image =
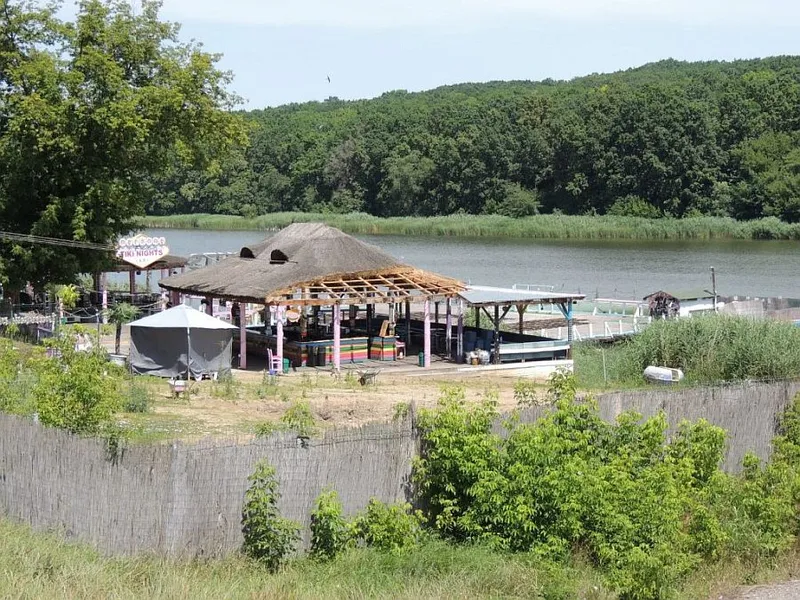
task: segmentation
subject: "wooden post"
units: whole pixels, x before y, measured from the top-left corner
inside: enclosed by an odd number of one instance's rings
[[[411,350],[411,318],[410,301],[406,299],[405,306],[406,335],[405,344],[406,342],[406,356]]]
[[[424,367],[429,369],[431,362],[431,325],[430,304],[430,300],[426,297],[424,304]]]
[[[452,359],[452,319],[451,300],[449,297],[446,301],[446,331],[445,335],[446,353],[448,359]]]
[[[341,365],[341,307],[338,303],[333,305],[333,336],[334,334],[333,356],[334,370],[339,373]]]
[[[459,300],[459,311],[457,325],[457,349],[456,362],[460,364],[463,360],[464,354],[464,305],[463,300]]]
[[[283,318],[285,307],[281,306],[277,306],[275,311],[276,319],[276,335],[277,337],[276,354],[279,360],[279,367],[278,371],[282,373],[283,365],[284,343]]]
[[[244,314],[245,308],[240,304],[240,349],[239,368],[246,371],[247,363],[246,330],[246,320]]]
[[[494,318],[494,326],[495,331],[494,336],[494,364],[500,364],[500,320],[500,309],[498,305],[495,305]]]
[[[527,304],[521,304],[517,305],[517,309],[519,317],[519,332],[521,335],[524,334],[524,315],[527,308]]]
[[[475,306],[475,325],[476,329],[480,330],[480,307]]]
[[[437,326],[439,323],[439,302],[435,302],[434,305],[434,322]]]
[[[213,297],[209,296],[206,296],[205,298],[207,302],[206,307],[206,314],[213,316]]]
[[[367,357],[369,358],[371,350],[372,344],[372,322],[374,309],[374,305],[368,304],[366,306],[366,321],[367,343]]]
[[[129,271],[129,285],[131,297],[136,291],[136,272],[134,268]],[[133,297],[132,300],[133,303]]]

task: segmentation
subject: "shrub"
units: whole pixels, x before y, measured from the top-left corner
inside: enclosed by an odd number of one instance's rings
[[[538,396],[536,383],[534,381],[523,379],[518,379],[514,385],[514,398],[518,406],[524,407],[535,406],[543,404],[543,400]]]
[[[262,460],[258,462],[253,473],[248,478],[250,485],[245,494],[242,516],[242,530],[244,537],[243,550],[245,554],[262,563],[271,571],[276,572],[294,550],[299,538],[299,525],[292,521],[281,518],[277,506],[280,496],[274,467]]]
[[[135,380],[131,380],[130,384],[123,400],[122,410],[129,413],[145,413],[149,411],[152,400],[152,395],[149,389],[144,385],[139,384]]]
[[[399,402],[394,405],[393,421],[401,421],[407,418],[411,411],[411,404],[408,402]]]
[[[40,421],[47,426],[58,427],[80,434],[96,434],[111,424],[114,415],[122,406],[119,388],[120,376],[114,376],[114,371],[101,354],[94,352],[78,352],[74,350],[74,341],[70,335],[55,342],[53,348],[59,356],[52,358],[39,358],[32,362],[38,378],[33,391],[33,396]]]
[[[573,378],[562,373],[552,377],[550,394],[556,406],[532,425],[509,419],[505,437],[494,432],[498,417],[492,403],[468,406],[456,389],[444,392],[435,411],[421,411],[422,455],[415,464],[414,478],[427,521],[441,535],[456,541],[484,542],[509,551],[530,552],[542,560],[568,564],[576,547],[592,561],[622,598],[661,598],[671,596],[683,578],[702,562],[731,557],[755,560],[773,556],[789,547],[800,529],[795,507],[800,505],[800,394],[783,418],[772,461],[763,466],[753,457],[746,459],[742,477],[731,476],[720,470],[725,444],[725,431],[704,421],[682,423],[670,441],[666,438],[667,423],[663,413],[645,420],[635,413],[623,413],[614,424],[603,421],[593,400],[577,400]]]
[[[387,552],[398,552],[413,546],[417,544],[421,531],[421,516],[411,512],[410,504],[397,504],[387,505],[373,497],[369,502],[364,512],[359,515],[352,524],[352,531],[354,536],[368,546]]]
[[[333,489],[322,493],[317,499],[314,509],[311,514],[311,556],[321,560],[329,560],[334,558],[342,552],[350,545],[352,540],[349,526],[342,513],[342,506],[337,494]]]
[[[281,417],[280,421],[286,430],[295,431],[300,437],[310,437],[316,434],[317,429],[315,420],[308,401],[300,401],[292,404]]]

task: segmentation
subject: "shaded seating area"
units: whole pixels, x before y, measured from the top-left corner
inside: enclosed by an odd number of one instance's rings
[[[459,299],[475,312],[475,327],[464,329],[459,317],[458,356],[475,351],[487,352],[494,364],[532,360],[552,360],[571,357],[573,304],[585,298],[583,294],[528,290],[507,289],[487,286],[470,286],[459,294]],[[524,316],[529,306],[551,304],[558,307],[566,322],[567,340],[557,340],[524,334]],[[502,330],[501,325],[513,309],[518,315],[518,333]],[[482,319],[490,324],[489,328],[481,328]]]
[[[308,223],[291,225],[259,243],[241,248],[239,254],[209,266],[162,280],[158,284],[172,294],[190,294],[205,297],[209,308],[215,299],[233,303],[232,314],[238,328],[239,366],[246,369],[248,350],[266,358],[270,349],[283,366],[287,359],[292,366],[333,366],[337,371],[343,362],[362,362],[366,360],[395,360],[407,343],[397,338],[397,314],[400,306],[418,303],[423,304],[422,345],[425,366],[429,366],[431,353],[431,304],[454,298],[466,288],[457,280],[404,264],[382,250],[324,224]],[[247,305],[258,305],[254,310],[262,310],[261,324],[248,327],[243,314],[248,314]],[[378,304],[388,306],[388,318],[378,318],[375,308]]]

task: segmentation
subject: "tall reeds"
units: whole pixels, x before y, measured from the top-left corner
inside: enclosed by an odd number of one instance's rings
[[[654,322],[643,332],[622,346],[620,360],[616,363],[621,367],[619,375],[624,379],[633,380],[640,377],[644,368],[650,365],[682,368],[690,381],[706,382],[800,377],[800,329],[792,323],[727,315],[710,315],[683,319]]]
[[[361,213],[341,214],[323,213],[280,212],[263,215],[253,218],[225,215],[196,214],[141,218],[141,227],[160,228],[219,230],[266,230],[279,229],[295,222],[323,222],[352,234],[377,234],[423,236],[482,237],[595,240],[609,239],[656,240],[766,239],[787,240],[800,240],[800,224],[789,224],[774,218],[746,221],[717,217],[702,217],[682,219],[650,219],[634,217],[597,216],[539,215],[517,219],[496,215],[455,215],[435,217],[403,217],[381,218]]]

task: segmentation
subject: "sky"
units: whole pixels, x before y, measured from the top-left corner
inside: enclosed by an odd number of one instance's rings
[[[244,99],[248,109],[336,97],[343,99],[371,98],[392,90],[420,91],[454,83],[510,80],[568,79],[592,73],[616,71],[667,58],[686,60],[728,60],[800,53],[800,2],[793,0],[264,0],[163,0],[162,17],[182,23],[182,39],[202,41],[206,50],[224,55],[219,65],[235,74],[232,90]]]

